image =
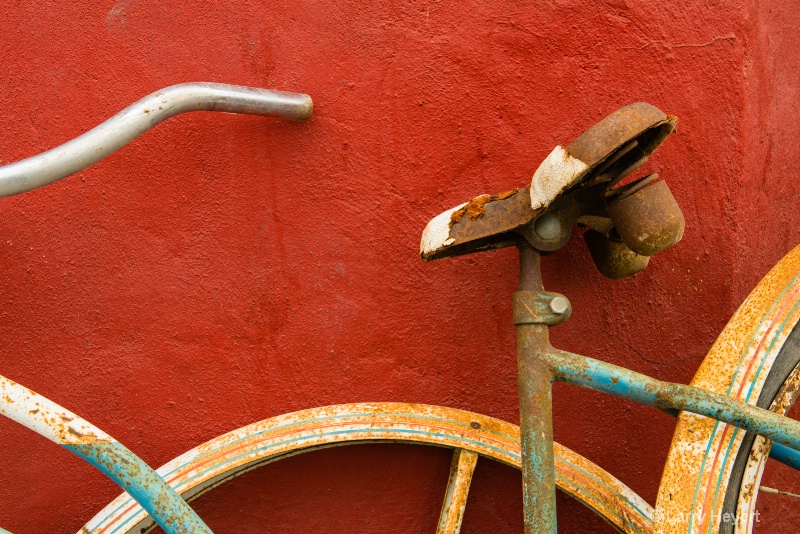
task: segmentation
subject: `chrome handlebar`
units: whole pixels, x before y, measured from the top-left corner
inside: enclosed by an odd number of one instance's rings
[[[86,133],[55,148],[23,160],[0,166],[0,197],[15,195],[47,185],[77,172],[103,159],[166,119],[182,113],[194,111],[211,111],[272,116],[296,120],[309,119],[313,109],[313,103],[309,95],[214,83],[184,83],[162,89],[143,98]]]

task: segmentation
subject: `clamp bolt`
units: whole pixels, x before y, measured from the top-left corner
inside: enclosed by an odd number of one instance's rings
[[[561,223],[557,216],[548,212],[539,217],[534,224],[534,231],[539,238],[546,241],[550,241],[560,237],[562,230]]]
[[[549,306],[550,310],[555,314],[560,315],[564,313],[568,309],[569,305],[569,301],[565,297],[561,296],[556,296],[550,301]]]

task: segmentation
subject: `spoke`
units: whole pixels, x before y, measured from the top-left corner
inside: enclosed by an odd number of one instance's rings
[[[788,496],[796,498],[800,498],[800,495],[792,493],[782,491],[769,487],[761,485],[760,487],[760,491],[771,494],[781,495]]]
[[[469,488],[478,457],[477,453],[456,447],[453,454],[449,479],[436,534],[458,534],[460,530],[467,499]]]

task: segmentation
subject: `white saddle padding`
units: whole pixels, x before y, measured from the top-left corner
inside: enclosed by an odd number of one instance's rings
[[[579,182],[589,168],[587,164],[571,155],[559,145],[545,158],[533,175],[530,191],[532,209],[536,210],[547,207],[562,193]]]
[[[586,163],[572,156],[562,146],[557,146],[545,159],[534,173],[530,189],[531,205],[534,210],[546,208],[562,193],[580,181],[589,168]],[[419,250],[423,256],[431,254],[453,243],[454,239],[450,237],[451,220],[452,214],[466,205],[466,202],[440,214],[430,221],[423,232]]]

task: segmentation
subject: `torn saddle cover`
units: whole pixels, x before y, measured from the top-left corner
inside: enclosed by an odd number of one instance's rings
[[[596,190],[598,203],[603,204],[602,192],[647,161],[648,157],[674,129],[676,120],[649,104],[640,102],[623,107],[591,127],[565,148],[558,146],[548,155],[535,172],[530,186],[494,195],[483,195],[432,218],[423,232],[420,249],[422,259],[428,261],[484,250],[514,245],[520,235],[531,234],[523,230],[551,207],[558,198],[577,190]],[[582,213],[571,213],[571,219],[577,219]]]

